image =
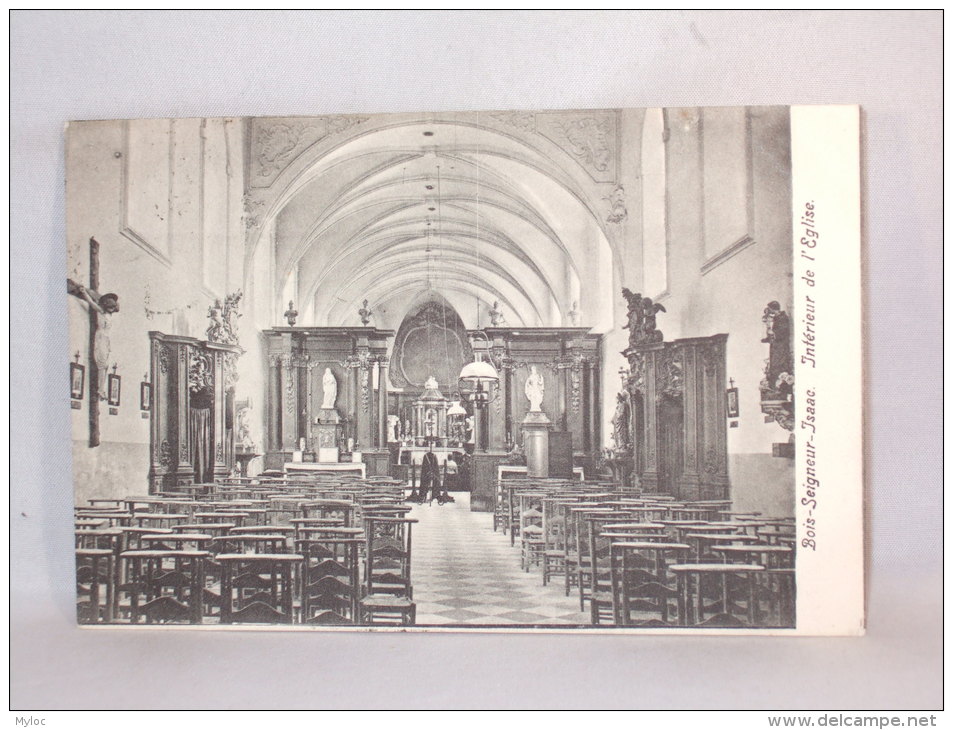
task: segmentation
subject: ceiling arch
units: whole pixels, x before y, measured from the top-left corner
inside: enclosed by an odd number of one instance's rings
[[[603,269],[596,261],[615,256],[587,192],[578,183],[578,175],[517,137],[477,125],[418,119],[362,131],[304,162],[295,159],[272,181],[271,202],[260,230],[270,231],[266,239],[253,230],[251,238],[272,244],[271,260],[277,298],[292,293],[311,321],[303,324],[338,324],[353,317],[350,308],[364,299],[394,303],[397,291],[409,301],[423,290],[452,291],[471,297],[477,303],[499,301],[521,326],[559,326],[587,280]],[[604,307],[602,286],[583,300],[583,310]]]

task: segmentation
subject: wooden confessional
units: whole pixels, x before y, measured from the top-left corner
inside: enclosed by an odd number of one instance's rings
[[[727,499],[729,494],[725,393],[725,349],[727,334],[701,338],[691,338],[632,346],[624,352],[631,366],[624,390],[629,400],[629,426],[632,437],[632,462],[636,483],[645,492],[671,495],[681,500]]]
[[[240,346],[206,341],[152,331],[149,335],[151,351],[151,380],[153,387],[153,407],[151,411],[149,484],[151,493],[172,489],[184,485],[209,482],[228,475],[234,466],[234,388],[237,377],[237,359],[242,351]]]

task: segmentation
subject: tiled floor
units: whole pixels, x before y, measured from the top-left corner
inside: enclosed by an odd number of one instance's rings
[[[521,570],[519,543],[511,548],[509,536],[492,530],[492,514],[469,511],[469,494],[456,492],[454,504],[414,505],[410,517],[420,520],[413,530],[412,575],[417,612],[417,625],[503,626],[589,624],[589,615],[579,611],[578,596],[574,591],[565,597],[563,579],[559,577],[544,587],[539,566],[526,573]]]

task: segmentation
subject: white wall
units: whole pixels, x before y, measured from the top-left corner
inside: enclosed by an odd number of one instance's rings
[[[122,401],[114,416],[105,402],[100,403],[100,446],[88,447],[88,388],[80,410],[71,410],[76,499],[83,501],[89,496],[137,494],[147,492],[149,422],[139,407],[139,386],[150,373],[149,330],[203,338],[211,301],[243,287],[242,150],[240,125],[233,120],[177,120],[104,121],[71,123],[67,135],[67,276],[85,285],[89,283],[88,239],[93,236],[100,244],[100,293],[113,292],[119,296],[120,312],[112,316],[110,331],[110,358],[122,380]],[[69,296],[69,358],[79,351],[81,364],[89,366],[87,306]]]

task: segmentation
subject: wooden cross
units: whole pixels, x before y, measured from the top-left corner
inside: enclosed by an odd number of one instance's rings
[[[100,443],[99,414],[100,388],[100,378],[99,367],[96,361],[96,341],[100,323],[100,313],[109,315],[119,311],[118,298],[115,294],[99,295],[99,244],[94,238],[90,238],[89,243],[90,248],[89,287],[84,287],[71,279],[67,279],[67,292],[79,298],[87,303],[89,320],[88,356],[89,386],[89,447],[97,447]]]

